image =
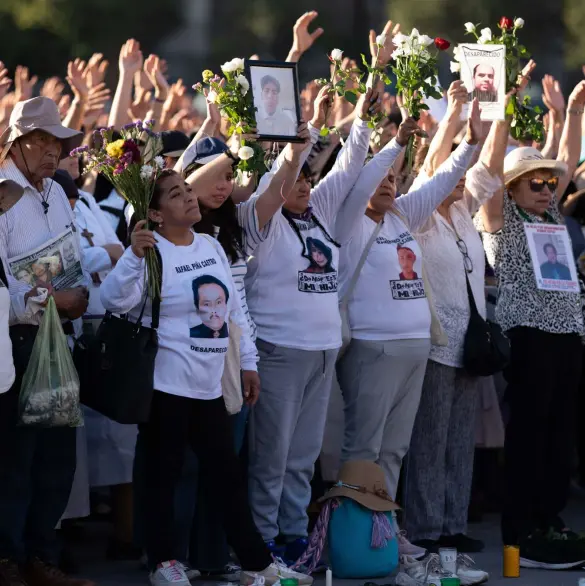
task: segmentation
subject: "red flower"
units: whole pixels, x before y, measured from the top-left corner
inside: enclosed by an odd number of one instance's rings
[[[137,144],[132,140],[127,140],[123,142],[122,148],[125,154],[130,154],[131,158],[130,163],[139,163],[141,159],[141,155],[140,150]]]
[[[450,42],[444,39],[437,37],[434,41],[435,45],[439,50],[443,51],[447,50],[450,46]]]
[[[509,30],[514,28],[514,23],[512,19],[508,17],[503,16],[500,20],[499,23],[499,27],[504,30]]]

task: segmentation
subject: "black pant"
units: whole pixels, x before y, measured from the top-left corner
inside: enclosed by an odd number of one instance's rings
[[[271,564],[272,558],[254,524],[247,499],[247,493],[234,447],[233,434],[223,398],[207,401],[186,398],[155,391],[153,399],[149,423],[140,426],[140,433],[144,442],[144,456],[148,469],[148,476],[144,478],[146,550],[150,564],[154,567],[159,563],[173,559],[175,550],[175,513],[174,509],[175,491],[183,466],[186,448],[189,443],[198,457],[201,476],[206,476],[213,482],[214,490],[210,492],[214,508],[221,512],[228,542],[233,548],[243,568],[250,570],[262,570]]]
[[[22,560],[26,557],[38,557],[48,562],[55,562],[58,555],[55,528],[67,505],[71,491],[76,463],[76,429],[67,427],[55,428],[43,428],[18,425],[18,401],[22,377],[28,363],[38,328],[33,326],[15,326],[10,329],[16,373],[16,379],[10,390],[0,395],[0,559],[7,558]]]
[[[505,544],[515,544],[538,528],[544,529],[554,525],[566,504],[569,491],[572,453],[575,446],[575,414],[577,391],[580,379],[582,354],[580,338],[577,334],[551,334],[536,329],[521,327],[508,332],[511,342],[511,363],[505,374],[508,384],[505,399],[509,406],[509,421],[506,429],[505,458],[506,488],[502,521],[502,533]]]

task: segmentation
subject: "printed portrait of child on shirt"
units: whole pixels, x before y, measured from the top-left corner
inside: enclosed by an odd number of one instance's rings
[[[332,250],[319,239],[309,237],[307,240],[307,248],[310,258],[310,266],[304,271],[308,273],[321,274],[336,272],[332,264]]]
[[[419,278],[417,273],[414,270],[414,265],[416,261],[416,255],[411,248],[405,247],[399,245],[397,248],[398,259],[401,270],[399,277],[400,280],[415,280]]]
[[[190,328],[190,338],[224,338],[228,337],[228,327],[225,320],[228,308],[229,292],[225,284],[215,277],[210,275],[204,275],[192,281],[192,287],[196,311],[202,323],[196,327]]]

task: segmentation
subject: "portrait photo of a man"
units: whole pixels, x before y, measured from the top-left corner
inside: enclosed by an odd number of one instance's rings
[[[204,275],[192,281],[192,288],[194,299],[195,310],[202,323],[200,325],[190,328],[190,338],[224,338],[228,337],[228,327],[226,321],[228,309],[229,291],[225,284],[213,275]]]
[[[569,268],[558,260],[558,253],[556,247],[551,243],[547,243],[542,247],[547,259],[548,260],[540,265],[541,273],[542,277],[546,279],[567,280],[571,280],[571,273]]]
[[[269,67],[250,64],[250,75],[253,100],[256,111],[256,125],[259,136],[286,137],[295,137],[297,133],[298,119],[298,98],[296,88],[296,69],[288,67]]]
[[[498,102],[498,93],[495,84],[495,69],[492,65],[479,63],[474,67],[472,80],[473,86],[473,91],[468,94],[468,101],[471,101],[476,98],[481,102]]]

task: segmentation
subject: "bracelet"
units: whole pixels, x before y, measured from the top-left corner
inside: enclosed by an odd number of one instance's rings
[[[574,115],[582,115],[585,111],[585,109],[583,108],[577,109],[579,108],[570,108],[567,110],[567,114]]]
[[[240,161],[239,157],[235,156],[228,148],[224,153],[228,158],[232,160],[232,167],[234,167],[238,165]]]

